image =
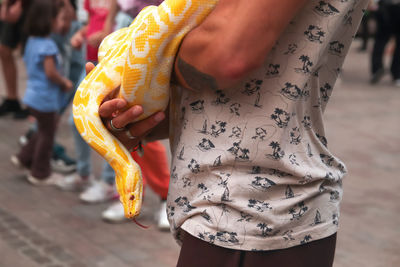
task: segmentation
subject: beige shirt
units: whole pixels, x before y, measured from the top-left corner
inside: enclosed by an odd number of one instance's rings
[[[337,232],[339,217],[339,206],[342,196],[342,179],[346,171],[344,164],[329,151],[322,116],[349,47],[363,14],[362,9],[367,6],[368,0],[315,0],[309,2],[290,24],[280,38],[266,60],[264,66],[252,74],[250,78],[234,88],[227,90],[193,92],[180,88],[173,88],[171,111],[172,145],[172,157],[171,176],[167,211],[176,241],[181,242],[181,229],[201,239],[222,247],[245,250],[266,250],[286,248],[326,237]]]

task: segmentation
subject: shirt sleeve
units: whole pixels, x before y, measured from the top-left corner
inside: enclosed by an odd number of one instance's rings
[[[42,44],[38,47],[37,53],[38,53],[37,61],[39,62],[43,61],[46,56],[56,56],[60,53],[59,52],[57,45],[50,39],[46,40],[44,40]]]

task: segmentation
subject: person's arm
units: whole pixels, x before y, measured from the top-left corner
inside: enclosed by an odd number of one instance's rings
[[[46,56],[44,59],[44,70],[47,78],[58,85],[63,89],[61,90],[67,91],[72,90],[73,86],[72,82],[68,79],[62,76],[57,70],[55,62],[54,56]]]
[[[197,90],[208,88],[212,89],[230,87],[247,76],[253,70],[259,68],[285,28],[308,0],[251,0],[220,0],[216,7],[203,23],[188,34],[183,41],[177,56],[174,69],[177,81],[186,88]]]
[[[119,7],[116,0],[112,0],[108,14],[102,30],[91,35],[88,39],[88,43],[94,47],[99,47],[101,43],[102,40],[113,31],[113,27],[115,23],[115,19],[119,10]]]
[[[85,25],[79,30],[71,37],[70,42],[71,46],[75,49],[80,49],[85,40],[86,37],[87,25]]]

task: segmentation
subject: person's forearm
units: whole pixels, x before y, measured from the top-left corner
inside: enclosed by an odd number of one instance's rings
[[[62,87],[64,87],[66,82],[66,78],[61,75],[57,70],[53,56],[46,56],[44,60],[44,70],[47,78],[54,83]]]
[[[188,34],[185,38],[178,53],[174,69],[177,81],[184,86],[196,90],[207,87],[211,89],[229,87],[246,77],[252,71],[260,67],[271,49],[278,39],[281,33],[308,0],[255,0],[251,1],[243,0],[221,0],[217,6],[201,25]]]
[[[115,24],[115,19],[119,10],[119,8],[118,4],[116,0],[113,0],[108,14],[103,28],[103,32],[108,35],[109,34],[112,32],[114,24]]]

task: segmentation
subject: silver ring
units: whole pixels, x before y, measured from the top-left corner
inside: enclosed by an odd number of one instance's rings
[[[129,130],[126,130],[126,135],[128,138],[132,140],[138,138],[135,136],[133,136]]]
[[[122,132],[126,130],[126,129],[125,127],[119,128],[115,127],[113,124],[112,119],[110,121],[110,126],[112,131],[117,132]]]

